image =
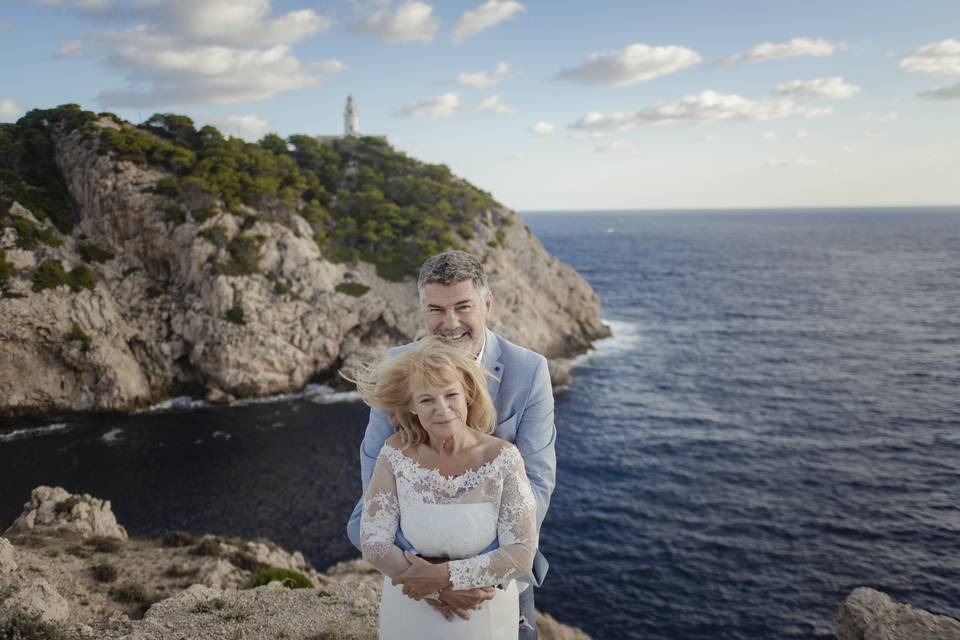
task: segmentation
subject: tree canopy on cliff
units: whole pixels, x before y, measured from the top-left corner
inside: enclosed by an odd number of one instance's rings
[[[474,236],[472,227],[483,210],[498,206],[489,194],[454,176],[446,166],[422,163],[392,148],[384,139],[371,137],[346,138],[324,143],[309,135],[292,135],[285,139],[271,132],[255,144],[224,135],[209,124],[198,129],[190,118],[175,114],[155,114],[136,127],[106,112],[98,115],[71,104],[51,109],[30,111],[14,125],[0,126],[0,218],[6,226],[10,204],[16,200],[64,233],[71,232],[75,208],[55,160],[51,132],[59,127],[63,134],[77,130],[92,141],[100,153],[166,172],[154,192],[172,199],[168,212],[184,207],[197,222],[221,209],[240,217],[273,216],[280,220],[284,211],[295,211],[311,224],[317,242],[329,258],[340,261],[364,260],[376,264],[382,276],[396,278],[413,272],[426,257]],[[185,214],[167,216],[175,223],[186,219]]]

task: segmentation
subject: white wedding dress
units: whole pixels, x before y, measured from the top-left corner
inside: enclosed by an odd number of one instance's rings
[[[529,574],[537,547],[536,506],[519,451],[512,445],[505,446],[493,460],[457,476],[447,477],[421,465],[390,445],[383,446],[365,496],[361,522],[361,546],[364,557],[385,575],[380,611],[380,640],[487,640],[516,639],[518,635],[518,590],[513,578]],[[449,577],[454,590],[500,585],[494,598],[484,603],[479,611],[473,609],[469,620],[448,621],[427,603],[410,599],[389,580],[410,566],[395,541],[398,526],[420,556],[449,558]],[[486,553],[480,553],[499,537],[499,548]]]

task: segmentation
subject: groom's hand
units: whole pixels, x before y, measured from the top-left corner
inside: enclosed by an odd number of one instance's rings
[[[448,621],[452,621],[457,617],[467,620],[471,619],[469,611],[452,607],[446,604],[441,601],[428,598],[424,600],[437,611]]]
[[[492,587],[482,587],[458,591],[448,590],[444,590],[440,591],[439,596],[440,600],[444,603],[455,609],[465,610],[478,608],[483,602],[493,599],[495,595],[495,589]]]
[[[403,593],[412,599],[419,600],[431,594],[451,587],[446,563],[440,564],[433,564],[409,552],[404,552],[404,556],[411,565],[403,572],[392,579],[393,586],[402,586]]]

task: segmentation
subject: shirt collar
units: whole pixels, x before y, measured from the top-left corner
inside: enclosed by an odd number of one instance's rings
[[[482,365],[482,360],[486,344],[486,330],[484,330],[484,341],[480,351],[479,352],[476,357],[476,361]]]

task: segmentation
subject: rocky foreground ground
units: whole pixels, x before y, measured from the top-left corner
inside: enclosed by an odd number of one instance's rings
[[[377,638],[378,608],[382,576],[362,560],[337,564],[324,573],[317,572],[299,552],[291,553],[266,540],[253,541],[209,535],[199,537],[183,532],[171,532],[158,539],[132,539],[116,520],[108,502],[86,495],[72,495],[62,488],[36,487],[18,520],[0,537],[0,637],[4,640],[70,640],[89,638],[112,640],[190,640],[221,639],[320,640]],[[539,636],[546,640],[590,640],[584,632],[561,624],[548,615],[538,614]]]
[[[77,640],[91,638],[107,640],[319,640],[376,639],[378,607],[382,577],[368,564],[359,560],[338,564],[319,574],[299,552],[291,553],[266,540],[253,541],[209,535],[197,537],[185,532],[171,532],[158,539],[132,539],[116,520],[108,502],[86,495],[72,495],[62,488],[36,487],[22,514],[0,538],[0,640]],[[854,590],[841,604],[835,621],[837,640],[960,640],[960,621],[897,603],[881,592],[862,587]],[[537,613],[538,632],[541,640],[590,640],[584,632],[557,622],[550,615]]]

